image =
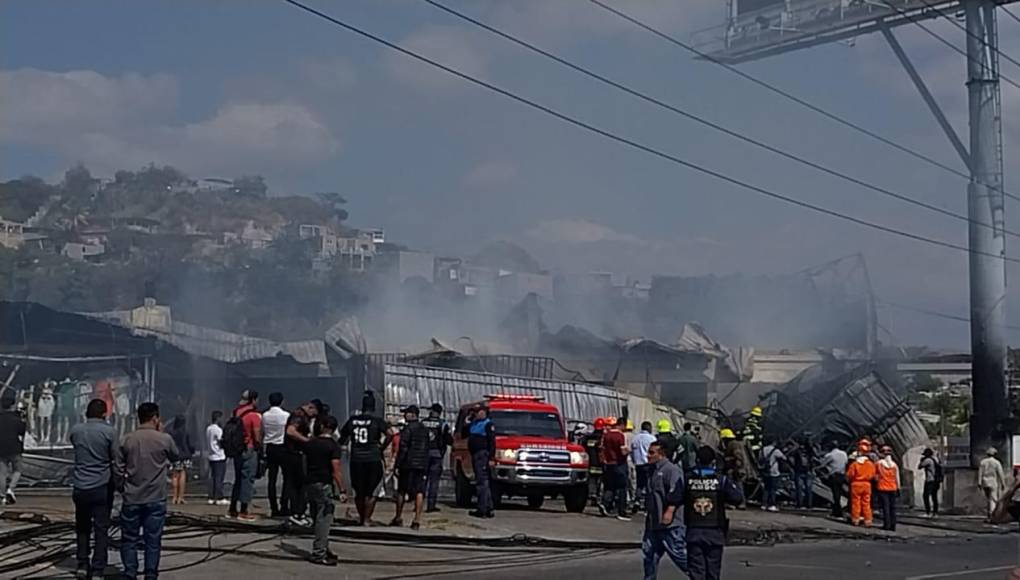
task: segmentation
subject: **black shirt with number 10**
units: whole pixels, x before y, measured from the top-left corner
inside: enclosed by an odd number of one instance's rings
[[[382,462],[382,447],[387,427],[386,423],[379,417],[362,413],[350,417],[341,429],[340,438],[340,446],[345,445],[349,440],[351,444],[351,450],[350,461],[360,463]]]

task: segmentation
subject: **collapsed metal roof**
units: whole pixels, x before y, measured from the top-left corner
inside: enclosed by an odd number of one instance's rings
[[[925,445],[929,438],[918,414],[904,397],[899,394],[883,380],[871,364],[862,364],[847,372],[827,376],[821,367],[811,367],[785,385],[769,394],[764,405],[766,409],[765,431],[769,436],[777,436],[784,440],[808,433],[817,441],[831,441],[852,442],[864,436],[874,437],[880,442],[891,445],[898,454],[902,455],[912,448]]]

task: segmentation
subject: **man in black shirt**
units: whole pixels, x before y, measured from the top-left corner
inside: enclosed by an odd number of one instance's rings
[[[392,442],[392,436],[388,431],[386,423],[379,417],[373,414],[376,408],[375,399],[370,391],[366,391],[362,404],[362,412],[350,417],[341,430],[339,444],[342,447],[350,441],[350,469],[351,483],[361,526],[367,525],[371,520],[376,500],[374,493],[383,477],[383,451]]]
[[[12,505],[17,501],[14,492],[21,475],[21,467],[26,429],[26,422],[15,409],[16,397],[14,390],[7,388],[0,396],[0,438],[0,491],[5,491],[2,500],[3,505]]]
[[[286,497],[285,503],[289,506],[291,514],[289,520],[293,525],[307,526],[312,523],[305,515],[307,501],[304,492],[304,454],[303,447],[311,438],[311,423],[318,414],[317,408],[312,402],[308,402],[295,409],[290,415],[286,423],[284,445],[287,452],[284,467],[284,486],[283,493]]]
[[[428,462],[429,439],[428,430],[419,419],[420,411],[417,405],[411,405],[401,411],[405,414],[406,425],[400,433],[396,466],[398,474],[398,493],[396,499],[396,514],[390,525],[396,527],[403,526],[402,514],[405,498],[413,498],[415,505],[415,515],[410,529],[419,530],[422,512]]]
[[[452,435],[449,427],[442,418],[443,408],[441,404],[435,403],[431,406],[429,416],[421,422],[428,429],[429,439],[429,457],[427,471],[427,504],[426,513],[434,513],[440,511],[436,504],[443,470],[443,463],[447,449],[452,443]]]
[[[318,419],[315,426],[316,435],[307,442],[302,445],[306,460],[306,468],[304,492],[309,502],[314,520],[314,539],[310,562],[326,566],[335,566],[338,558],[329,551],[328,541],[329,532],[333,522],[334,507],[333,498],[335,490],[341,502],[346,502],[346,492],[343,485],[341,469],[341,447],[332,437],[337,427],[337,420],[330,415]]]

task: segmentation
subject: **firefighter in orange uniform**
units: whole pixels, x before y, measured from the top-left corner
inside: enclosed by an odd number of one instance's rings
[[[868,439],[863,439],[859,442],[857,456],[849,465],[847,469],[847,478],[850,490],[850,501],[851,521],[852,525],[871,527],[873,518],[871,504],[872,482],[876,477],[877,472],[875,463],[870,459],[871,443]]]

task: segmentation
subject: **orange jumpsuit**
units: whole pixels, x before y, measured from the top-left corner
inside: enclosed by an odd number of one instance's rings
[[[847,470],[847,478],[850,489],[850,508],[852,524],[858,525],[862,522],[869,527],[872,523],[873,517],[871,505],[872,482],[876,476],[876,465],[866,456],[862,456],[850,463]]]

